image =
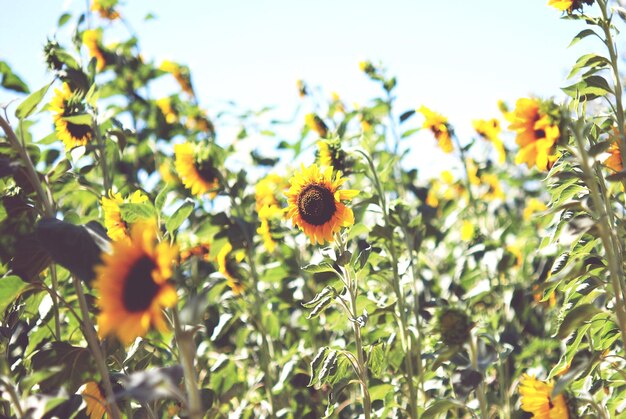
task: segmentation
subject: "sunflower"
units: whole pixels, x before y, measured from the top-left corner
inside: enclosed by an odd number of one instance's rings
[[[90,57],[95,57],[97,61],[96,68],[98,71],[102,71],[106,67],[107,63],[105,56],[101,46],[102,42],[102,35],[101,31],[88,29],[83,32],[82,39],[83,43],[87,48],[89,52]]]
[[[535,213],[540,212],[547,210],[547,206],[543,202],[536,198],[530,198],[523,212],[523,217],[526,221],[530,220]]]
[[[326,137],[328,133],[328,129],[326,125],[322,119],[318,115],[310,113],[305,116],[305,125],[310,129],[315,131],[322,138]]]
[[[101,18],[109,20],[115,20],[119,18],[120,14],[116,11],[114,7],[118,0],[93,0],[91,7],[91,10],[99,14]]]
[[[566,399],[562,393],[552,398],[553,384],[548,383],[538,380],[533,376],[527,374],[523,374],[519,386],[519,392],[521,396],[521,406],[522,410],[533,414],[533,417],[539,419],[567,419],[570,417]]]
[[[101,419],[108,411],[108,407],[104,393],[97,382],[92,381],[85,384],[81,393],[82,396],[86,404],[86,414],[91,419]]]
[[[205,151],[203,156],[198,155],[203,151],[191,143],[186,143],[174,145],[175,157],[175,167],[178,175],[187,189],[190,189],[193,195],[200,196],[207,193],[212,198],[216,196],[216,190],[219,186],[219,173],[212,160]]]
[[[494,118],[489,120],[477,120],[471,121],[476,132],[484,139],[492,143],[498,154],[500,164],[506,162],[506,151],[503,142],[500,138],[501,128],[499,121]]]
[[[358,190],[339,190],[340,186],[346,181],[338,171],[333,178],[333,167],[328,167],[321,171],[315,163],[308,168],[302,167],[300,172],[296,172],[290,180],[290,187],[286,194],[288,201],[287,215],[295,226],[297,226],[315,243],[323,244],[327,241],[332,241],[334,234],[342,228],[354,224],[354,216],[352,210],[344,205],[341,201],[350,200],[358,194]]]
[[[185,249],[180,252],[180,258],[181,262],[187,261],[193,257],[207,261],[211,261],[210,254],[210,244],[198,244],[198,245]]]
[[[471,221],[465,220],[462,225],[461,228],[461,239],[464,241],[470,241],[474,237],[475,229],[474,225]]]
[[[504,199],[505,195],[503,191],[498,177],[494,174],[489,173],[485,173],[480,177],[482,184],[487,185],[487,190],[483,196],[486,201],[489,201],[499,199]]]
[[[307,96],[308,95],[308,91],[307,86],[303,80],[297,80],[296,83],[300,99],[301,98],[303,98]]]
[[[243,251],[239,250],[234,252],[231,244],[227,242],[217,255],[218,267],[219,272],[227,279],[227,283],[235,295],[239,295],[243,292],[244,288],[242,281],[243,278],[240,272],[238,265],[244,259],[245,255]]]
[[[435,179],[432,183],[427,195],[426,204],[434,208],[439,207],[439,197],[442,196],[447,200],[459,199],[464,197],[467,195],[465,189],[461,183],[456,181],[452,172],[445,170],[440,175],[440,179]]]
[[[441,340],[444,344],[452,346],[457,345],[461,345],[468,341],[470,337],[470,333],[474,325],[470,318],[463,310],[449,307],[441,310],[438,314],[436,327],[440,335]]]
[[[186,66],[182,66],[174,62],[170,61],[164,61],[160,67],[161,70],[171,74],[176,80],[183,91],[193,97],[195,94],[192,85],[191,80],[191,76],[189,70]]]
[[[607,151],[610,155],[607,159],[603,162],[605,166],[617,172],[621,172],[623,169],[623,164],[618,142],[614,141],[609,147]]]
[[[172,104],[171,98],[167,97],[162,97],[164,98],[157,99],[156,102],[157,107],[159,108],[165,119],[168,124],[172,124],[177,123],[179,119],[178,114],[174,108]]]
[[[509,129],[517,132],[516,141],[520,148],[515,160],[516,164],[524,163],[530,168],[536,165],[539,170],[548,170],[554,163],[558,157],[555,153],[555,145],[559,138],[560,134],[558,125],[553,124],[547,114],[542,114],[539,101],[527,98],[522,98],[517,101],[515,110],[509,116],[511,122]]]
[[[130,241],[128,224],[123,220],[120,208],[121,204],[129,203],[136,204],[148,201],[148,198],[142,191],[138,190],[124,200],[120,193],[113,193],[111,190],[108,197],[105,196],[101,198],[101,203],[104,214],[104,221],[108,236],[114,241],[118,241],[122,240],[128,243]]]
[[[266,176],[257,182],[255,189],[256,211],[260,212],[263,207],[268,206],[280,206],[279,199],[277,194],[288,187],[286,180],[281,176],[275,173],[271,173]]]
[[[575,9],[582,9],[583,4],[592,5],[594,0],[549,0],[548,5],[556,8],[561,11],[566,11],[570,13]]]
[[[348,163],[346,153],[341,147],[341,143],[339,138],[335,138],[331,139],[319,140],[317,143],[318,148],[317,153],[318,160],[320,167],[332,167],[336,170],[342,171],[344,173],[348,173]]]
[[[162,309],[177,304],[177,295],[175,290],[167,281],[172,275],[172,264],[177,256],[177,249],[166,242],[158,243],[155,222],[136,223],[131,230],[131,238],[129,242],[123,241],[112,242],[112,254],[102,254],[103,264],[95,268],[97,277],[94,286],[99,295],[98,304],[100,311],[97,321],[100,337],[106,336],[114,332],[122,343],[129,344],[137,337],[145,335],[152,325],[162,332],[168,329],[163,317]]]
[[[283,210],[277,206],[273,205],[265,205],[258,213],[261,224],[257,231],[257,232],[262,238],[265,248],[271,253],[276,249],[276,242],[272,234],[272,225],[277,222],[283,214]]]
[[[87,145],[91,141],[93,134],[91,126],[87,124],[77,124],[66,119],[70,117],[85,115],[83,106],[80,102],[80,98],[73,93],[67,83],[63,83],[61,90],[55,88],[55,94],[50,103],[50,108],[53,113],[53,119],[58,137],[64,144],[67,151],[75,147]]]
[[[439,146],[444,152],[449,153],[453,152],[453,147],[451,135],[451,128],[446,118],[439,114],[423,106],[422,106],[416,111],[421,113],[426,118],[421,128],[425,128],[430,130],[438,141]]]

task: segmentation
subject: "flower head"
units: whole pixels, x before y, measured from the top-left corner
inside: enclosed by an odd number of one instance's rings
[[[67,83],[63,83],[61,90],[55,88],[55,94],[50,103],[50,108],[53,113],[53,118],[58,138],[62,140],[67,150],[80,146],[87,145],[91,140],[93,136],[92,126],[88,124],[80,124],[72,121],[71,117],[78,117],[87,116],[81,98],[73,93]],[[87,121],[91,121],[91,117],[87,117]]]
[[[227,279],[227,283],[235,295],[239,295],[244,291],[243,276],[240,271],[239,265],[245,257],[245,253],[241,249],[234,252],[232,246],[228,241],[220,251],[217,256],[218,268],[219,272]]]
[[[192,194],[198,196],[208,194],[212,199],[217,194],[217,190],[219,186],[219,172],[213,159],[209,156],[208,151],[199,146],[194,146],[191,142],[174,145],[175,159],[175,167],[178,175],[187,189],[190,189]]]
[[[257,232],[262,238],[265,248],[271,253],[275,250],[277,244],[274,237],[273,233],[277,224],[278,224],[284,213],[282,209],[274,205],[267,205],[262,207],[258,213],[259,219],[261,221],[261,225],[257,230]]]
[[[518,389],[521,396],[521,406],[522,410],[533,414],[533,417],[539,419],[567,419],[570,417],[566,399],[562,393],[554,397],[551,396],[553,388],[552,384],[538,380],[533,376],[523,374]]]
[[[486,173],[481,176],[481,183],[487,186],[487,190],[482,197],[487,201],[499,199],[504,199],[505,195],[502,189],[498,176],[494,174],[490,173]]]
[[[168,282],[172,275],[172,264],[177,256],[177,250],[166,242],[157,243],[156,225],[152,222],[138,223],[132,227],[130,241],[113,241],[111,254],[102,254],[103,264],[95,268],[97,276],[94,286],[99,296],[98,303],[100,310],[98,317],[98,325],[100,337],[115,333],[122,343],[129,344],[137,337],[144,336],[152,326],[161,331],[167,330],[167,325],[163,319],[162,308],[173,306],[177,301],[176,291]]]
[[[177,123],[179,119],[178,114],[174,108],[170,97],[164,97],[156,100],[156,104],[165,118],[165,119],[168,124],[172,124]]]
[[[281,176],[275,173],[269,173],[268,175],[258,181],[255,188],[256,211],[259,212],[266,206],[271,206],[280,207],[279,198],[284,190],[288,187],[287,181]]]
[[[101,419],[108,411],[108,406],[104,393],[97,382],[92,381],[84,384],[81,394],[86,404],[86,414],[91,419]]]
[[[117,4],[117,0],[93,0],[91,6],[91,10],[98,13],[101,18],[109,20],[114,20],[120,17],[119,13],[115,9],[115,5]]]
[[[106,67],[107,63],[102,47],[102,33],[97,30],[88,29],[83,32],[82,39],[83,43],[87,48],[89,52],[90,57],[95,57],[97,61],[96,68],[98,71],[102,71]]]
[[[423,106],[422,106],[416,111],[421,113],[426,118],[421,128],[429,129],[438,141],[439,146],[444,152],[449,153],[453,152],[453,147],[451,135],[451,128],[448,122],[447,118]]]
[[[543,171],[548,170],[554,163],[558,157],[555,152],[555,146],[560,136],[559,126],[552,122],[550,116],[541,111],[539,101],[535,99],[523,98],[517,101],[515,110],[509,116],[511,123],[508,128],[516,132],[516,142],[521,147],[515,159],[516,164],[524,163],[530,168],[534,166]]]
[[[577,10],[582,10],[583,4],[592,5],[594,0],[549,0],[548,5],[556,8],[561,11],[566,11],[570,13],[574,10],[579,9]]]
[[[466,313],[460,309],[452,308],[444,308],[438,315],[437,327],[444,345],[463,345],[470,337],[470,332],[474,325],[474,324]]]
[[[193,97],[195,94],[192,86],[191,79],[191,75],[188,67],[179,65],[180,64],[170,61],[164,61],[160,67],[161,70],[171,74],[176,80],[183,91]]]
[[[484,139],[492,143],[498,154],[500,164],[506,162],[506,150],[500,136],[502,130],[499,122],[496,118],[488,120],[477,120],[471,121],[476,132]]]
[[[328,128],[322,119],[318,115],[310,113],[305,116],[305,125],[310,129],[315,131],[319,136],[323,138],[328,135]]]
[[[333,235],[342,228],[354,224],[354,216],[352,210],[345,205],[342,201],[350,200],[359,193],[355,190],[341,190],[340,188],[346,179],[341,177],[341,171],[333,175],[333,167],[327,167],[323,171],[314,164],[307,168],[303,167],[290,180],[290,187],[286,194],[288,200],[287,217],[310,238],[312,242],[322,244],[333,239]]]
[[[122,197],[120,193],[114,193],[110,190],[108,197],[104,195],[101,199],[101,203],[104,214],[104,221],[108,236],[114,241],[118,241],[122,240],[128,243],[130,240],[130,232],[128,223],[123,220],[121,212],[120,205],[127,203],[137,204],[140,203],[145,202],[149,199],[142,191],[138,190],[131,195],[124,199]]]
[[[333,139],[326,139],[318,141],[317,144],[318,148],[317,153],[318,160],[320,167],[332,167],[336,170],[342,171],[344,173],[348,173],[348,164],[346,152],[341,147],[341,143],[338,137]]]
[[[543,202],[536,198],[530,198],[523,212],[523,217],[526,221],[530,220],[535,213],[540,212],[547,210],[547,206]]]
[[[619,172],[623,170],[623,165],[622,158],[618,142],[616,139],[609,147],[607,151],[610,154],[608,158],[603,161],[604,165],[614,171]]]

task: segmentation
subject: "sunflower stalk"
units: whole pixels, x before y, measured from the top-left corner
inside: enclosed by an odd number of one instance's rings
[[[110,176],[109,171],[108,164],[106,160],[106,144],[102,135],[97,125],[96,118],[97,120],[97,115],[94,115],[92,129],[96,138],[99,151],[99,162],[101,167],[103,178],[103,184],[105,195],[111,190],[112,186],[112,180]]]
[[[82,316],[81,324],[83,332],[95,361],[101,376],[101,380],[110,409],[112,419],[119,419],[121,416],[116,402],[110,379],[108,367],[106,363],[106,356],[100,344],[93,324],[90,318],[88,307],[84,292],[80,280],[73,274],[72,279],[77,296]]]
[[[479,407],[482,419],[488,419],[489,417],[487,402],[486,398],[484,382],[481,379],[481,381],[476,389],[476,393],[479,403]],[[478,360],[477,337],[472,335],[469,340],[470,356],[471,365],[474,370],[478,371]]]
[[[398,270],[398,258],[393,240],[386,246],[392,258],[393,286],[397,298],[398,312],[396,316],[400,323],[400,334],[402,346],[405,353],[406,373],[406,379],[409,389],[409,395],[410,401],[409,408],[411,413],[411,417],[418,418],[417,403],[417,391],[414,385],[413,380],[415,373],[413,362],[413,351],[411,334],[408,327],[407,311],[405,298]],[[368,154],[359,150],[359,153],[363,155],[368,163],[379,199],[379,204],[381,208],[386,229],[394,229],[390,221],[389,212],[385,194],[372,159]],[[421,345],[418,345],[417,349],[418,363],[418,381],[423,384],[423,372],[421,366]],[[415,293],[415,301],[419,297]],[[418,323],[420,319],[415,319]]]
[[[350,263],[341,266],[342,273],[350,296],[350,303],[349,307],[343,306],[348,310],[348,314],[352,325],[355,338],[356,356],[362,393],[364,415],[366,419],[370,419],[371,415],[371,399],[368,387],[368,376],[366,363],[364,355],[361,332],[361,326],[357,320],[358,314],[357,307],[358,285],[357,277]],[[335,241],[339,252],[339,258],[346,253],[346,244],[341,237],[341,233],[337,233]]]
[[[24,417],[24,412],[20,403],[20,399],[18,395],[14,386],[7,380],[7,381],[2,377],[0,377],[0,386],[4,388],[9,395],[10,401],[14,407],[17,419],[20,419]]]
[[[202,408],[202,404],[197,379],[197,375],[194,363],[196,350],[193,338],[193,331],[183,331],[180,321],[177,306],[172,307],[172,315],[175,332],[176,340],[183,369],[185,381],[185,386],[188,397],[188,414],[191,419],[200,419],[203,417]]]
[[[584,176],[584,180],[589,190],[593,204],[593,210],[600,237],[605,251],[605,255],[608,263],[609,273],[615,298],[615,310],[618,324],[621,334],[623,344],[626,345],[626,307],[623,295],[624,286],[623,282],[624,274],[622,263],[623,259],[620,249],[618,239],[615,237],[613,228],[609,221],[607,206],[605,202],[605,197],[601,194],[598,186],[598,182],[603,180],[596,177],[589,163],[590,158],[585,147],[581,123],[571,127],[576,143],[576,148]]]

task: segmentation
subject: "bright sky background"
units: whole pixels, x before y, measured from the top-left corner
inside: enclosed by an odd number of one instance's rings
[[[566,48],[573,36],[584,28],[580,23],[559,20],[560,12],[547,5],[547,0],[505,1],[501,0],[391,0],[386,2],[369,0],[263,0],[149,1],[127,0],[121,11],[139,35],[143,56],[157,60],[170,59],[189,65],[201,104],[214,115],[229,99],[244,107],[257,108],[267,105],[277,105],[279,115],[289,118],[300,101],[296,88],[296,80],[301,79],[329,93],[335,91],[348,103],[363,103],[379,91],[357,68],[360,60],[382,61],[390,73],[398,77],[398,113],[423,104],[449,117],[464,142],[472,134],[471,119],[500,116],[496,103],[501,98],[512,104],[519,97],[530,95],[564,97],[559,88],[568,84],[565,77],[578,56],[600,47],[599,41],[589,38],[570,49]],[[41,51],[47,37],[54,34],[57,18],[65,10],[78,10],[86,5],[84,0],[69,2],[49,0],[0,0],[0,54],[34,90],[51,78],[45,72]],[[412,140],[419,149],[416,165],[429,165],[435,150],[433,141],[420,135]],[[156,14],[156,20],[144,22],[143,17],[149,12]],[[0,103],[12,97],[0,90]]]

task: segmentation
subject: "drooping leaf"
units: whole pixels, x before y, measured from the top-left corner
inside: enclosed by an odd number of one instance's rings
[[[29,285],[29,284],[23,281],[17,276],[11,275],[0,279],[0,317],[6,309]]]
[[[189,216],[192,212],[194,208],[194,204],[191,202],[184,202],[174,213],[166,222],[166,228],[172,235]]]
[[[49,88],[52,84],[48,84],[35,92],[31,94],[16,108],[15,115],[18,119],[24,119],[31,115],[35,111],[37,107],[43,99]]]

